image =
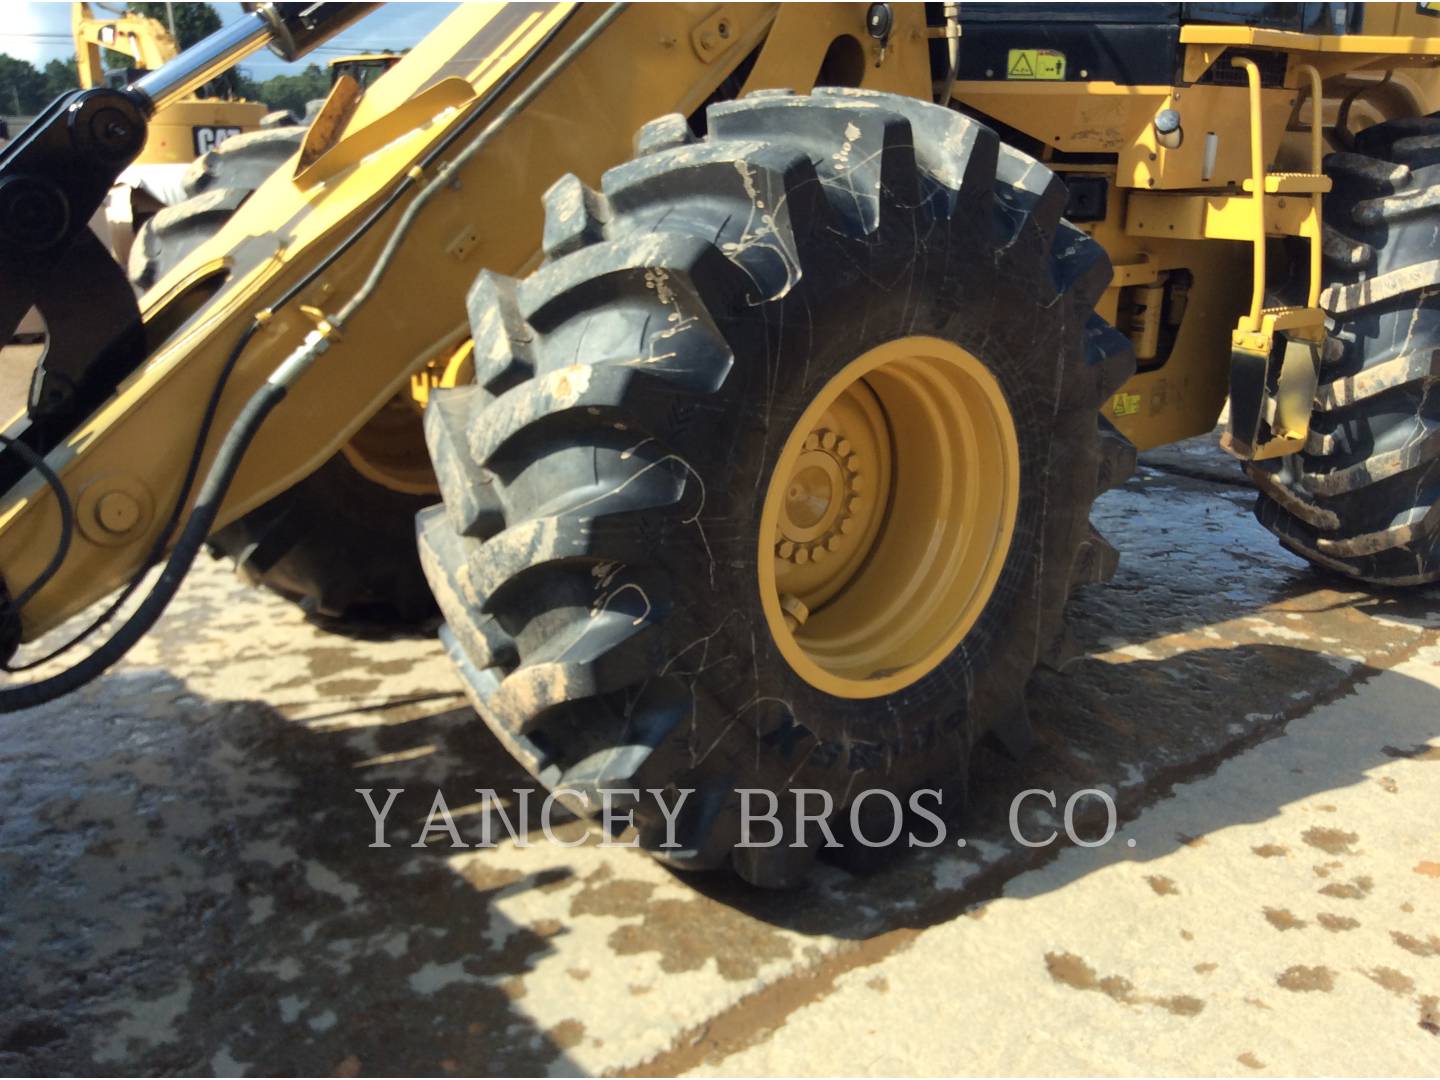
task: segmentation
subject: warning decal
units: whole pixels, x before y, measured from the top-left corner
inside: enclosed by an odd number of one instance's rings
[[[1010,80],[1062,80],[1065,76],[1066,59],[1063,53],[1047,49],[1011,49],[1008,53],[1006,69],[1006,78]]]

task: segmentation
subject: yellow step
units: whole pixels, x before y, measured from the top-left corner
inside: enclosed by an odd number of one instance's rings
[[[1264,191],[1268,194],[1306,194],[1325,193],[1331,190],[1332,183],[1329,177],[1320,174],[1308,173],[1279,172],[1266,174]],[[1254,179],[1245,179],[1242,189],[1247,192],[1254,192]]]

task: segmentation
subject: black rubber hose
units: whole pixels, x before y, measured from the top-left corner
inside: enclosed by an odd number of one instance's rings
[[[72,667],[53,676],[26,685],[0,689],[0,712],[12,712],[41,705],[80,688],[120,660],[156,623],[178,591],[211,530],[226,493],[248,447],[271,410],[286,396],[285,386],[267,381],[248,401],[225,436],[201,488],[195,504],[163,570],[138,608],[107,641]]]
[[[213,387],[194,442],[183,481],[165,525],[157,536],[141,567],[106,608],[81,631],[43,655],[12,664],[13,657],[0,664],[0,670],[13,674],[24,672],[46,664],[81,644],[106,624],[122,607],[138,588],[146,574],[161,561],[180,521],[197,476],[213,423],[230,376],[249,342],[262,326],[259,322],[252,322],[232,349]],[[68,550],[70,533],[64,529],[63,520],[74,517],[68,494],[61,485],[56,491],[62,514],[62,547]],[[22,604],[12,601],[12,607],[18,612]],[[33,584],[26,597],[39,590]]]
[[[115,664],[154,625],[174,597],[209,534],[235,470],[263,420],[285,395],[285,385],[309,366],[306,362],[277,382],[279,371],[247,402],[223,442],[187,523],[161,574],[142,603],[111,638],[70,669],[29,685],[0,689],[0,713],[38,706],[79,688]],[[523,91],[471,144],[438,172],[403,215],[367,280],[332,321],[338,326],[369,298],[387,269],[410,225],[426,202],[510,120],[514,117],[610,24],[629,5],[616,2],[579,36],[535,83]],[[271,307],[273,312],[289,302],[375,222],[414,181],[408,176],[360,227],[326,259],[292,287]],[[106,621],[138,583],[138,576],[115,603],[78,637],[30,666],[45,662],[77,643]],[[425,157],[426,166],[484,114],[482,106]],[[569,17],[556,26],[485,103],[497,96],[550,42]],[[232,356],[232,363],[256,327],[252,326]]]
[[[452,159],[441,167],[405,210],[374,263],[367,278],[347,302],[330,320],[335,327],[342,327],[370,297],[391,265],[414,220],[427,203],[436,193],[450,185],[455,175],[487,145],[498,132],[517,117],[550,85],[560,72],[581,55],[607,27],[627,9],[628,3],[614,3],[571,43],[537,79],[517,94],[482,132]],[[428,165],[451,139],[424,159]]]
[[[41,455],[20,440],[0,434],[0,442],[9,450],[15,453],[39,474],[55,494],[61,517],[61,534],[55,551],[49,563],[27,587],[11,600],[11,604],[17,613],[58,572],[71,546],[74,529],[74,510],[62,481]]]
[[[518,64],[512,67],[457,126],[442,137],[439,143],[426,153],[418,163],[421,173],[429,169],[436,159],[467,133],[474,124],[487,117],[492,104],[510,90],[568,23],[574,10],[564,16]],[[308,288],[377,224],[418,182],[413,172],[406,175],[365,219],[349,233],[343,241],[291,286],[270,306],[273,312],[288,304]]]

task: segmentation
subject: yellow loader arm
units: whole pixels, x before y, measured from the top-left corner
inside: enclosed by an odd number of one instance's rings
[[[861,785],[880,784],[899,830],[904,796],[964,783],[977,740],[991,732],[1016,756],[1032,741],[1024,686],[1038,663],[1060,669],[1075,654],[1063,610],[1073,589],[1110,579],[1120,556],[1088,520],[1095,499],[1134,472],[1136,449],[1211,430],[1229,389],[1229,447],[1260,487],[1259,520],[1293,550],[1362,579],[1407,585],[1440,580],[1440,417],[1393,407],[1403,397],[1423,404],[1437,374],[1433,348],[1397,356],[1373,347],[1369,320],[1428,321],[1434,294],[1440,116],[1417,116],[1392,74],[1440,66],[1440,37],[1418,10],[1376,4],[1354,21],[1348,5],[1094,5],[1041,25],[1018,7],[947,4],[465,4],[369,87],[343,74],[310,124],[244,186],[220,182],[155,220],[152,284],[139,302],[81,225],[158,111],[264,44],[294,60],[354,19],[356,4],[266,3],[126,89],[94,88],[64,96],[0,153],[0,338],[35,304],[52,330],[25,409],[0,439],[0,668],[29,641],[124,584],[111,613],[163,562],[136,609],[86,657],[58,674],[0,689],[0,712],[28,708],[79,687],[116,662],[159,618],[207,540],[260,580],[322,615],[343,609],[330,569],[354,570],[352,596],[422,575],[445,623],[439,635],[478,714],[510,752],[577,815],[593,815],[609,794],[687,790],[698,796],[675,845],[649,809],[636,806],[638,842],[679,870],[729,867],[757,886],[801,881],[819,843],[746,843],[744,793],[768,790],[802,834],[804,795],[817,789],[860,837]],[[158,229],[210,210],[225,213],[166,261]],[[203,163],[212,180],[240,159],[233,142]],[[1372,448],[1346,445],[1344,424],[1376,433]],[[1386,122],[1350,125],[1366,101]]]
[[[145,355],[112,394],[44,452],[73,503],[74,521],[66,560],[19,614],[24,641],[43,633],[133,577],[168,527],[207,402],[231,364],[214,406],[214,431],[224,431],[281,363],[318,332],[327,351],[312,376],[295,384],[241,463],[215,520],[217,528],[285,489],[331,456],[419,371],[467,337],[464,294],[480,267],[515,273],[536,262],[543,215],[538,193],[569,171],[590,182],[630,154],[634,131],[657,114],[695,112],[749,56],[748,73],[726,96],[750,86],[810,87],[836,38],[855,42],[860,86],[918,96],[930,93],[922,6],[898,5],[896,25],[884,44],[867,35],[864,5],[826,4],[812,6],[673,4],[628,8],[565,4],[464,4],[360,98],[344,78],[333,90],[296,162],[267,181],[218,235],[147,292],[141,304]],[[0,508],[0,571],[13,594],[44,571],[62,537],[62,512],[53,487],[35,470],[11,468]],[[335,309],[359,290],[422,190],[427,204],[407,222],[404,243],[385,253],[383,284],[339,326]],[[602,17],[608,22],[583,51],[556,63]],[[217,438],[199,452],[200,476],[215,457]]]

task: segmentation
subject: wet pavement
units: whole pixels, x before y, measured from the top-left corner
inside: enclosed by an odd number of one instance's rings
[[[0,1073],[406,1073],[1434,1073],[1440,1049],[1440,589],[1402,595],[1358,591],[1281,551],[1250,517],[1251,492],[1209,448],[1156,457],[1097,507],[1096,524],[1123,553],[1116,580],[1081,592],[1070,614],[1081,656],[1030,687],[1037,748],[1021,763],[983,749],[960,845],[910,853],[864,878],[829,866],[801,893],[756,894],[723,877],[677,878],[633,850],[547,843],[453,850],[443,832],[414,847],[438,786],[469,840],[485,818],[476,788],[525,789],[528,781],[471,713],[433,640],[359,640],[331,635],[204,559],[161,626],[121,667],[75,696],[0,724]],[[1116,835],[1101,847],[1022,847],[1007,824],[1012,799],[1031,787],[1055,792],[1057,809],[1032,796],[1017,819],[1023,837],[1046,837],[1076,790],[1104,789],[1119,809]],[[397,794],[381,849],[359,788]],[[1093,796],[1076,813],[1082,839],[1105,831]],[[595,838],[574,821],[556,830],[560,840]]]

